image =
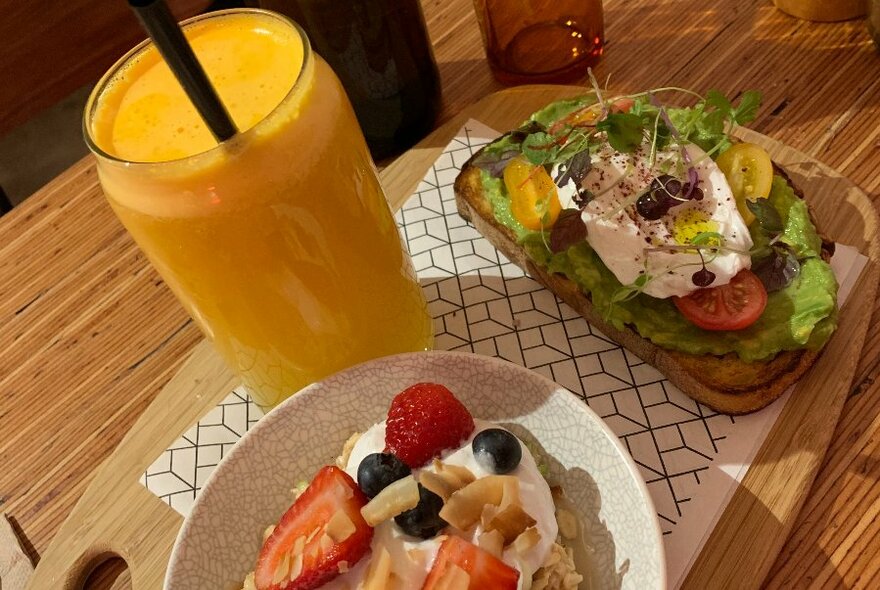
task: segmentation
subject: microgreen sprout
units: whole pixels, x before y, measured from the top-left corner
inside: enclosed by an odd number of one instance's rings
[[[633,299],[643,292],[648,285],[655,277],[649,274],[646,270],[642,270],[634,282],[628,285],[622,285],[615,290],[610,299],[609,304],[604,311],[605,321],[609,320],[615,305]]]
[[[681,135],[669,117],[664,106],[661,104],[653,94],[648,94],[648,98],[652,105],[658,108],[660,117],[663,119],[670,132],[679,144],[679,148],[684,161],[688,166],[687,170],[688,178],[688,190],[685,195],[685,199],[690,199],[694,190],[699,182],[699,177],[693,163],[684,141]]]
[[[651,136],[651,148],[649,158],[649,166],[653,169],[656,163],[656,155],[658,134],[658,130],[661,117],[659,110],[656,116],[655,115],[653,129]]]
[[[592,70],[592,68],[588,68],[587,70],[590,81],[598,101],[601,106],[602,112],[602,119],[606,118],[608,114],[607,108],[598,84]]]

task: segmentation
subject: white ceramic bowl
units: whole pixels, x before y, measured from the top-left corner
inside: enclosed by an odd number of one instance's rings
[[[261,419],[235,446],[216,469],[200,493],[177,538],[166,575],[166,590],[235,589],[254,566],[265,527],[276,522],[289,506],[294,483],[309,478],[322,466],[334,462],[348,436],[384,419],[392,397],[408,385],[426,380],[446,384],[476,417],[504,424],[527,441],[542,448],[550,469],[550,479],[561,484],[584,518],[589,544],[594,548],[593,575],[597,587],[648,590],[665,588],[665,563],[660,528],[649,494],[632,461],[615,436],[584,403],[568,391],[537,373],[498,359],[463,353],[435,352],[391,356],[353,367],[302,390]]]

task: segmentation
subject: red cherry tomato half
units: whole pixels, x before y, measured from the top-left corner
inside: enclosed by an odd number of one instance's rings
[[[741,330],[751,325],[762,315],[767,303],[767,293],[763,285],[756,275],[749,270],[741,270],[728,284],[716,287],[700,289],[685,297],[674,297],[673,302],[682,314],[690,321],[699,327],[707,330],[720,331]]]
[[[577,127],[594,127],[601,117],[602,113],[602,108],[600,104],[596,103],[581,108],[574,111],[552,124],[548,131],[553,136],[566,126]],[[612,102],[609,109],[611,113],[620,113],[629,112],[636,102],[631,98],[625,97],[621,97]]]
[[[634,105],[634,101],[635,102],[632,98],[625,97],[619,98],[612,103],[610,109],[611,113],[618,113],[629,112]]]

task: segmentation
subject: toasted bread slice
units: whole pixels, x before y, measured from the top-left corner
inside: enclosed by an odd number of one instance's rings
[[[727,414],[745,414],[764,407],[776,399],[805,373],[815,361],[820,351],[801,350],[781,352],[769,360],[756,362],[743,362],[734,352],[723,356],[696,355],[660,348],[631,329],[619,330],[604,320],[601,314],[594,309],[589,297],[577,284],[561,274],[553,274],[535,264],[518,244],[513,232],[495,219],[491,205],[483,193],[480,169],[472,165],[473,157],[462,169],[454,184],[458,212],[509,259],[554,293],[605,334],[656,368],[687,395],[715,410]],[[803,194],[783,170],[774,164],[775,172],[785,177],[801,199]],[[823,256],[827,261],[833,252],[833,244],[823,238]]]

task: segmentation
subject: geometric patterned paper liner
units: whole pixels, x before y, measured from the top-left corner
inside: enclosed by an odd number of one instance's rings
[[[666,546],[669,588],[678,587],[787,400],[787,395],[764,410],[741,418],[720,415],[684,395],[655,369],[612,341],[508,260],[457,213],[452,185],[462,165],[474,152],[500,134],[471,119],[452,140],[396,216],[434,318],[435,349],[473,352],[502,358],[543,374],[578,395],[601,417],[628,449],[649,489],[660,520]],[[141,483],[186,516],[199,489],[224,454],[263,414],[238,387],[225,400],[188,431],[145,472]],[[853,248],[838,245],[832,264],[841,286],[838,301],[842,304],[867,260]]]

